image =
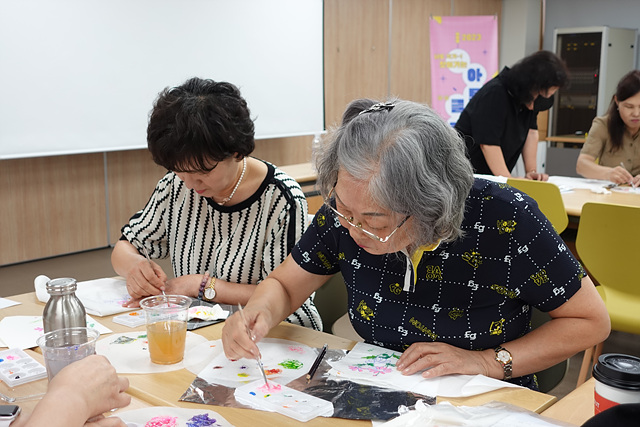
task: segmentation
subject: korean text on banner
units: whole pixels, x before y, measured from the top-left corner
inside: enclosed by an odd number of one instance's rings
[[[433,16],[430,20],[430,35],[432,106],[443,118],[453,126],[457,121],[460,114],[471,98],[484,84],[498,73],[498,29],[496,16]]]

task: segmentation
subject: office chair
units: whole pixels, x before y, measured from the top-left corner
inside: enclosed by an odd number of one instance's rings
[[[555,184],[547,182],[522,179],[512,178],[508,178],[507,184],[525,193],[537,201],[540,211],[547,217],[558,234],[562,233],[566,228],[568,224],[568,218],[561,195],[559,188]]]
[[[640,207],[595,203],[586,203],[582,208],[576,241],[576,249],[587,271],[599,284],[597,289],[604,301],[610,317],[612,330],[636,334],[640,334],[640,286],[638,282],[640,275],[640,251],[638,247],[640,240]],[[582,384],[586,379],[593,365],[602,351],[603,342],[585,351],[577,385]]]

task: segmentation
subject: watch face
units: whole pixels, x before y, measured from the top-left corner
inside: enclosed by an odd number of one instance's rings
[[[20,407],[16,405],[0,405],[0,420],[5,419],[12,419],[16,418],[20,411]]]
[[[502,362],[504,363],[508,363],[510,361],[511,357],[509,353],[505,350],[502,350],[497,353],[497,359]]]
[[[206,290],[205,288],[204,294],[205,298],[211,300],[215,298],[216,294],[216,293],[215,289],[211,288],[207,288]]]

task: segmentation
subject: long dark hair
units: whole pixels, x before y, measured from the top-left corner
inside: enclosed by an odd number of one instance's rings
[[[623,137],[625,126],[620,114],[616,100],[620,102],[624,101],[640,92],[640,71],[634,70],[622,77],[617,86],[615,94],[612,98],[608,111],[609,120],[608,123],[608,131],[612,147],[612,153],[622,148]]]
[[[534,100],[532,93],[548,89],[552,87],[563,87],[569,82],[569,72],[563,60],[552,52],[542,50],[534,53],[522,59],[515,64],[505,73],[505,77],[507,84],[513,95],[521,104],[527,104]]]

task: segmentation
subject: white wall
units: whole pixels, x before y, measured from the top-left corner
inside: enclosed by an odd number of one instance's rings
[[[501,33],[500,52],[500,69],[506,66],[510,66],[524,57],[540,49],[541,4],[541,0],[503,0]]]
[[[553,50],[553,33],[555,28],[598,26],[607,26],[615,28],[625,28],[638,29],[640,25],[640,1],[636,0],[546,0],[545,27],[543,48],[547,50]],[[636,60],[635,69],[639,68],[638,60]],[[506,4],[512,0],[504,0]]]

